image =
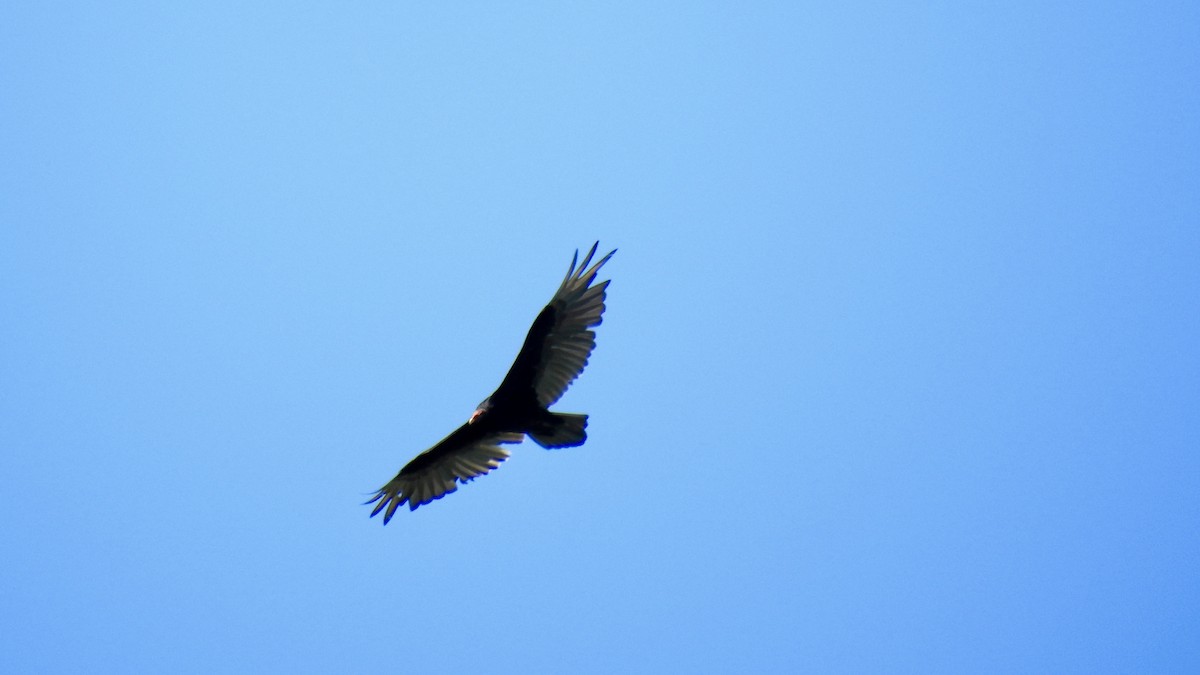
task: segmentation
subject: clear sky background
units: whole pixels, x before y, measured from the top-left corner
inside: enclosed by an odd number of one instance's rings
[[[477,3],[6,3],[0,22],[0,672],[1198,672],[1200,665],[1200,11],[1196,3]],[[585,447],[549,453],[526,441],[499,470],[385,527],[360,503],[410,459],[462,422],[498,383],[578,247],[620,248],[606,268],[610,303],[591,364],[558,408],[592,415]]]

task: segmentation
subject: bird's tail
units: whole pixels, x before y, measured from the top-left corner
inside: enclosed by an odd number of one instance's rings
[[[587,438],[586,430],[588,416],[584,414],[558,413],[547,413],[543,418],[537,429],[528,432],[530,437],[538,444],[547,449],[580,446]]]

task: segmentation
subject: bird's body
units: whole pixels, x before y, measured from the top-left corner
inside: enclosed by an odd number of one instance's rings
[[[598,269],[615,253],[615,249],[588,268],[599,244],[594,245],[577,268],[578,252],[557,292],[535,320],[514,363],[497,390],[480,404],[467,422],[402,468],[395,478],[377,492],[368,503],[378,502],[370,515],[384,512],[385,525],[399,506],[407,502],[412,510],[457,489],[457,482],[465,483],[494,469],[510,455],[501,445],[520,442],[527,435],[544,448],[575,447],[586,441],[587,415],[549,412],[549,408],[583,370],[595,345],[592,327],[601,324],[608,281],[592,286]]]

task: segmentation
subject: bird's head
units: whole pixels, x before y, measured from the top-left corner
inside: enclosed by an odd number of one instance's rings
[[[489,410],[492,405],[489,396],[489,398],[482,401],[471,415],[467,423],[474,423],[478,418]]]

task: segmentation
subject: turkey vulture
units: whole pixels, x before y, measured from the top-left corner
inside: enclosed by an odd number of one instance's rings
[[[388,523],[399,506],[407,502],[411,511],[457,489],[456,481],[465,483],[498,467],[510,454],[501,444],[520,443],[526,434],[545,449],[578,446],[586,441],[587,414],[553,413],[548,410],[582,372],[595,345],[595,334],[590,328],[601,324],[608,280],[592,286],[598,271],[617,250],[613,250],[589,268],[599,242],[595,243],[579,265],[577,250],[564,280],[549,303],[537,316],[513,364],[497,390],[480,404],[465,424],[405,465],[393,479],[376,492],[367,504],[376,503],[371,516],[384,512],[384,524]]]

